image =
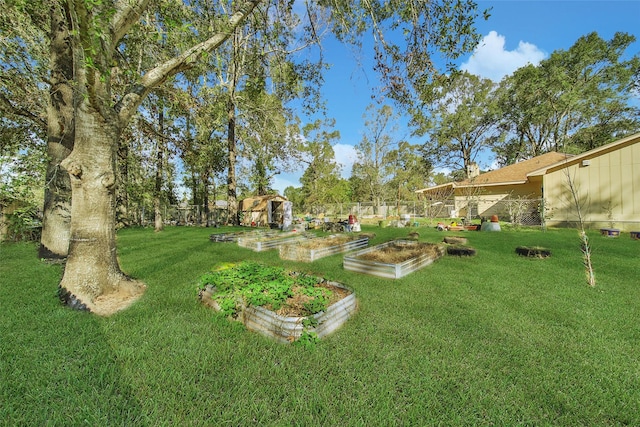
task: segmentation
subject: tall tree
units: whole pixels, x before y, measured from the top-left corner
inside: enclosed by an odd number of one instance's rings
[[[68,42],[69,30],[66,19],[60,9],[39,1],[27,2],[13,9],[1,8],[0,15],[2,42],[0,61],[2,69],[0,108],[6,118],[30,121],[41,135],[46,135],[48,164],[46,172],[43,213],[43,227],[38,257],[56,259],[66,257],[68,249],[71,193],[69,176],[59,163],[72,151],[74,138],[73,93],[73,60]],[[34,21],[39,21],[42,25],[36,25]],[[48,94],[44,87],[48,83]]]
[[[242,2],[236,12],[223,20],[219,20],[220,30],[210,37],[141,75],[136,85],[114,104],[110,84],[112,63],[117,60],[119,43],[149,5],[149,0],[95,4],[90,5],[80,0],[61,3],[69,22],[71,47],[73,52],[76,96],[74,100],[75,138],[73,151],[61,164],[70,174],[72,186],[71,235],[68,260],[60,286],[61,298],[70,305],[105,314],[134,300],[144,291],[144,285],[125,276],[121,271],[117,261],[115,243],[115,155],[123,127],[129,122],[149,92],[205,54],[217,48],[229,37],[228,29],[238,26],[257,5],[259,0]]]
[[[372,104],[367,107],[365,115],[365,127],[366,131],[362,139],[355,147],[357,155],[357,160],[353,166],[352,175],[358,177],[361,184],[361,189],[365,191],[365,200],[369,200],[374,203],[374,208],[377,213],[385,196],[385,185],[389,179],[388,172],[384,167],[387,156],[398,142],[395,135],[398,130],[397,121],[398,117],[390,106],[384,105],[379,108]]]
[[[292,137],[288,132],[286,123],[290,118],[290,113],[286,111],[285,104],[295,98],[304,97],[307,104],[317,99],[318,93],[314,88],[318,86],[322,65],[315,65],[309,60],[302,60],[294,54],[309,45],[319,43],[319,33],[311,30],[321,25],[316,15],[310,12],[311,4],[307,10],[305,24],[302,17],[295,13],[296,9],[279,2],[264,2],[258,7],[257,12],[240,27],[236,28],[227,49],[219,51],[212,63],[219,77],[227,110],[227,146],[228,160],[227,181],[229,217],[233,223],[237,223],[237,167],[240,158],[252,162],[251,174],[258,193],[266,193],[271,174],[276,172],[275,165],[278,160],[286,162],[287,149]]]
[[[336,121],[331,120],[327,121],[315,120],[317,121],[304,125],[303,130],[304,139],[301,143],[300,150],[300,159],[306,166],[300,181],[302,185],[302,191],[304,202],[304,209],[312,213],[316,213],[317,208],[322,205],[331,202],[332,193],[339,179],[339,166],[335,161],[335,154],[331,144],[340,138],[339,131],[332,129]]]
[[[428,135],[428,140],[423,147],[423,153],[432,165],[467,171],[471,165],[484,150],[488,150],[499,135],[497,127],[498,116],[496,111],[493,93],[495,86],[491,80],[481,78],[466,72],[461,72],[436,80],[433,84],[423,87],[420,94],[424,107],[413,109],[412,120],[416,136]]]
[[[249,175],[256,195],[265,195],[272,191],[270,187],[273,177],[283,170],[293,170],[291,163],[294,156],[295,144],[298,133],[297,126],[290,111],[285,108],[281,99],[273,94],[262,91],[248,97],[250,102],[245,102],[243,106],[241,126],[239,130],[239,136],[243,141],[244,151],[243,155],[252,165]]]
[[[416,190],[427,187],[429,180],[429,168],[428,168],[419,152],[419,146],[410,144],[406,141],[402,141],[398,144],[396,149],[390,151],[385,157],[385,163],[386,175],[390,177],[386,184],[388,187],[388,194],[393,194],[396,201],[397,212],[400,212],[400,201],[417,200]]]
[[[594,32],[578,39],[568,50],[555,51],[537,66],[529,65],[517,70],[500,83],[501,127],[509,132],[509,137],[504,144],[498,144],[495,149],[502,163],[507,164],[551,151],[580,152],[590,149],[635,131],[640,124],[640,110],[630,102],[633,93],[634,75],[640,67],[640,54],[623,60],[623,54],[635,40],[633,36],[617,32],[610,41],[605,41]]]

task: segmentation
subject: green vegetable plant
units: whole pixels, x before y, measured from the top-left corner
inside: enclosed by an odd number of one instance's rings
[[[298,340],[294,341],[293,345],[301,347],[307,350],[311,350],[315,349],[316,345],[319,341],[319,337],[315,332],[309,331],[304,331]]]
[[[288,305],[288,300],[294,296],[294,290],[310,298],[303,303],[305,315],[310,316],[327,309],[332,292],[328,289],[315,286],[322,282],[320,278],[300,273],[290,272],[281,267],[275,267],[249,261],[240,263],[222,268],[215,269],[202,275],[198,282],[200,291],[210,285],[215,289],[212,297],[219,305],[221,314],[235,316],[242,310],[242,306],[261,306],[276,311]]]

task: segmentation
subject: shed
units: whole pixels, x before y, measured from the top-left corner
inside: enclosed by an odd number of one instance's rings
[[[256,196],[248,197],[239,202],[239,209],[242,214],[242,219],[241,224],[247,226],[276,226],[280,228],[286,228],[290,226],[292,222],[292,203],[285,197],[275,194],[270,195]]]

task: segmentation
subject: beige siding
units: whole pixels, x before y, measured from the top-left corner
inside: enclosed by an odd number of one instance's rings
[[[624,230],[637,230],[640,226],[640,142],[590,159],[590,165],[583,166],[582,161],[567,168],[548,173],[544,178],[544,192],[547,215],[547,223],[551,225],[562,225],[568,222],[574,222],[577,218],[575,205],[572,201],[568,186],[567,172],[573,180],[581,202],[584,220],[592,227],[599,228],[612,226]]]
[[[488,217],[495,215],[506,219],[508,218],[506,201],[521,198],[537,199],[541,197],[540,183],[525,183],[525,184],[479,187],[475,192],[466,188],[457,188],[455,198],[455,208],[458,212],[458,216],[463,217],[467,215],[469,204],[477,204],[477,212],[479,217]]]

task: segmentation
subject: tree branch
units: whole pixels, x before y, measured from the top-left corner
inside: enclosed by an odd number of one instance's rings
[[[147,8],[152,0],[137,0],[133,2],[130,0],[119,0],[116,6],[116,11],[111,24],[111,28],[112,36],[111,41],[112,45],[110,49],[114,50],[116,46],[133,25],[138,21],[141,15]]]
[[[211,52],[224,43],[233,33],[234,29],[242,23],[263,0],[246,0],[230,18],[226,28],[215,34],[207,40],[196,45],[185,51],[180,55],[148,71],[142,78],[139,84],[130,90],[115,107],[120,119],[123,123],[128,121],[135,112],[142,101],[152,89],[160,85],[170,77],[188,68],[194,63],[198,61],[203,53]]]
[[[43,129],[46,129],[47,123],[45,119],[41,116],[37,115],[26,109],[16,105],[3,94],[0,94],[0,102],[6,106],[8,111],[17,116],[23,117],[28,119]]]

